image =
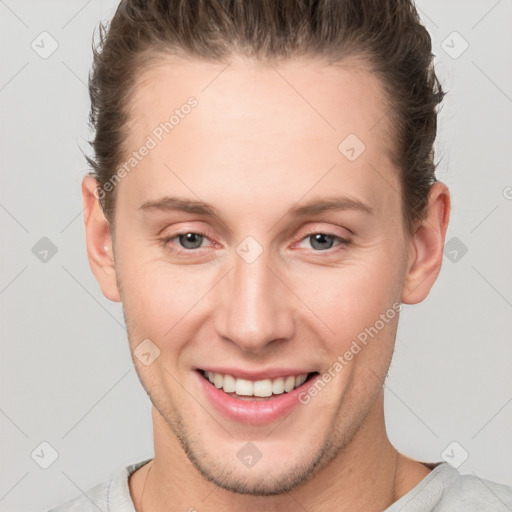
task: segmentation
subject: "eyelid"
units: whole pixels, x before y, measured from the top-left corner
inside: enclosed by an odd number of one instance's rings
[[[204,238],[210,241],[213,246],[220,246],[217,242],[213,241],[212,238],[208,232],[208,230],[204,230],[200,228],[201,229],[185,229],[179,230],[168,235],[163,237],[159,238],[159,242],[165,247],[166,247],[175,239],[186,234],[191,233],[202,236]],[[177,255],[184,254],[192,254],[209,247],[202,247],[195,249],[188,249],[181,247],[173,242],[173,250]]]
[[[336,227],[329,223],[330,225],[326,227],[325,223],[317,222],[309,222],[307,226],[299,230],[298,239],[300,241],[309,236],[316,234],[323,234],[335,237],[350,243],[351,237],[354,236],[354,232],[347,228],[339,226]],[[349,232],[344,235],[342,231]]]
[[[317,250],[311,249],[311,252],[317,253],[319,254],[332,252],[337,250],[337,248],[351,244],[353,242],[348,238],[331,232],[327,230],[317,230],[313,230],[302,235],[298,241],[293,244],[293,248],[294,247],[310,237],[317,234],[321,234],[329,236],[334,238],[338,240],[338,244],[328,249],[322,250]]]

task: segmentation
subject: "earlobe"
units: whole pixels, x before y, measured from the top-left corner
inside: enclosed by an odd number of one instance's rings
[[[402,302],[406,304],[416,304],[424,300],[428,295],[439,274],[442,264],[444,243],[449,220],[451,204],[449,190],[444,183],[438,181],[433,184],[430,191],[427,209],[424,217],[411,237],[411,251],[402,296]]]
[[[97,191],[98,184],[94,177],[87,175],[82,182],[82,192],[84,211],[84,219],[86,238],[86,244],[89,263],[92,271],[96,278],[105,297],[116,302],[120,302],[120,294],[118,289],[110,225],[104,214],[99,201]]]

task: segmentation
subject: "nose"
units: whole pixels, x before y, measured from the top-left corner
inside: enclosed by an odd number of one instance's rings
[[[235,253],[233,267],[222,281],[218,293],[216,308],[216,329],[219,336],[234,343],[247,352],[257,353],[263,351],[268,345],[291,338],[294,330],[293,295],[281,279],[283,279],[276,270],[271,267],[270,257],[264,251],[256,260],[249,263]]]

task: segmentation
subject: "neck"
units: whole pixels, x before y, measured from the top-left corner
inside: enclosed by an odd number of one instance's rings
[[[158,512],[168,510],[171,504],[174,509],[225,512],[232,512],[244,509],[287,512],[296,511],[299,503],[303,509],[317,512],[382,511],[408,492],[430,472],[426,467],[399,454],[388,439],[384,424],[383,400],[382,395],[374,404],[367,417],[348,445],[327,465],[313,475],[308,481],[284,495],[270,496],[253,496],[236,494],[217,487],[203,478],[192,464],[160,414],[153,407],[155,457],[135,483],[129,482],[137,512]],[[139,501],[145,481],[143,508]],[[150,477],[146,480],[148,467],[151,466]]]

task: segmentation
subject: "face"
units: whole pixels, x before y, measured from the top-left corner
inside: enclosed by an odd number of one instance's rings
[[[236,58],[229,66],[168,58],[142,76],[133,98],[128,143],[131,154],[146,143],[149,135],[157,143],[117,185],[115,224],[115,278],[126,321],[132,353],[145,340],[148,365],[133,357],[140,380],[156,409],[201,474],[220,487],[241,493],[265,495],[283,492],[303,482],[344,451],[379,399],[391,356],[413,242],[403,229],[398,172],[390,158],[391,146],[385,100],[377,78],[358,65],[329,66],[319,61],[296,60],[274,68]],[[178,109],[179,120],[168,133],[156,129]],[[193,108],[181,108],[191,96],[197,100]]]

